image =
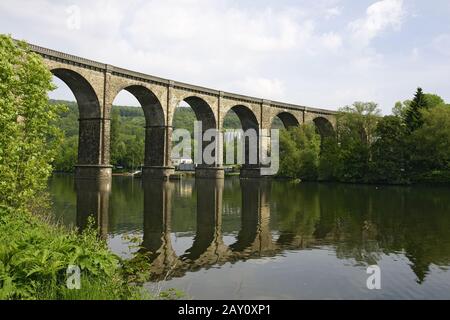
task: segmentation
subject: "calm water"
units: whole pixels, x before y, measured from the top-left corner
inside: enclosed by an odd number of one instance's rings
[[[195,299],[442,299],[450,299],[450,187],[384,187],[329,184],[294,184],[285,181],[241,180],[234,178],[219,182],[187,180],[171,182],[144,182],[137,179],[114,177],[111,185],[93,185],[87,182],[75,184],[72,176],[56,176],[51,179],[50,189],[54,199],[55,215],[67,225],[84,227],[89,214],[95,214],[103,236],[107,238],[112,251],[129,259],[137,249],[150,251],[153,262],[147,268],[154,281],[145,285],[151,291],[170,288],[179,288]],[[378,264],[381,269],[381,290],[369,291],[366,286],[366,266]],[[139,242],[129,240],[138,237]]]

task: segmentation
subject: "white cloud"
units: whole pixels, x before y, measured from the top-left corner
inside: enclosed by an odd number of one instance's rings
[[[367,8],[365,17],[352,22],[351,22],[349,26],[353,34],[354,40],[360,44],[365,46],[370,44],[370,42],[382,32],[391,28],[397,31],[401,26],[405,17],[405,12],[403,4],[403,0],[382,0],[373,4]]]
[[[433,46],[436,51],[441,54],[446,56],[450,56],[450,34],[442,34],[440,35],[439,35],[433,39]]]
[[[342,47],[343,43],[342,37],[334,32],[328,32],[330,33],[326,33],[321,36],[321,40],[324,47],[331,50],[336,50]]]
[[[270,99],[276,99],[278,100],[286,98],[285,93],[285,85],[281,80],[277,79],[269,79],[261,77],[245,77],[244,79],[236,82],[236,87],[242,88],[246,92],[249,94],[260,97]]]
[[[416,47],[411,50],[410,59],[412,62],[416,62],[419,61],[421,53],[419,48]]]
[[[342,13],[342,12],[341,8],[337,7],[331,7],[333,8],[328,8],[325,13],[325,19],[329,19],[340,16]]]

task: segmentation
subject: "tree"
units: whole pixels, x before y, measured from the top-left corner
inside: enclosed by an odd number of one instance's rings
[[[319,165],[319,180],[324,181],[334,181],[339,179],[342,168],[341,155],[341,151],[336,138],[334,137],[324,137],[321,143],[321,149]]]
[[[373,102],[356,102],[351,106],[347,106],[340,109],[340,115],[338,116],[341,120],[341,124],[342,124],[355,133],[359,134],[361,142],[370,145],[373,141],[373,137],[376,126],[381,114],[381,112],[377,104]]]
[[[450,108],[444,105],[442,105],[423,112],[423,125],[412,134],[411,140],[415,144],[413,145],[412,160],[414,165],[415,173],[420,174],[429,173],[433,171],[450,171]]]
[[[0,136],[0,204],[6,205],[16,208],[23,208],[41,191],[45,190],[47,180],[52,171],[51,164],[61,138],[61,132],[53,124],[61,110],[62,106],[49,104],[47,92],[55,88],[52,83],[52,75],[45,66],[40,56],[31,52],[25,43],[12,40],[9,36],[0,35],[0,126],[2,134]]]
[[[408,168],[406,150],[407,152],[407,129],[403,122],[399,117],[393,116],[384,116],[378,123],[376,130],[376,140],[372,146],[372,153],[373,157],[372,162],[372,180],[385,183],[394,183],[398,184],[407,182]]]
[[[291,133],[287,130],[280,130],[280,166],[278,174],[279,176],[288,177],[292,178],[297,177],[297,173],[298,165],[300,161],[300,153],[298,148],[295,142],[292,138]]]
[[[426,103],[427,109],[432,108],[446,104],[445,103],[445,101],[439,96],[435,94],[425,94],[424,97]]]
[[[340,145],[340,162],[341,166],[339,180],[349,182],[366,182],[369,169],[369,164],[371,160],[371,146],[375,138],[375,132],[377,124],[380,118],[380,111],[377,104],[372,102],[367,103],[361,102],[355,102],[352,106],[348,106],[341,109],[337,118],[337,132]]]
[[[406,113],[410,106],[412,101],[410,100],[406,100],[402,102],[400,101],[396,102],[396,103],[393,109],[392,110],[392,114],[397,117],[398,117],[403,120],[406,118]]]
[[[77,151],[78,149],[78,137],[74,136],[68,137],[64,136],[63,142],[61,144],[58,153],[56,158],[55,156],[55,161],[53,162],[53,166],[54,170],[62,172],[72,172],[74,167],[77,163],[78,155]]]
[[[411,108],[412,100],[406,100],[402,102],[397,102],[392,110],[392,114],[404,120],[406,120],[406,116],[408,112],[409,109]],[[424,105],[425,104],[427,108],[431,108],[445,104],[444,100],[439,96],[435,94],[423,94]]]
[[[280,166],[279,175],[282,176],[294,178],[299,178],[305,180],[316,180],[318,176],[318,171],[320,148],[320,135],[316,133],[315,127],[312,125],[305,125],[300,127],[293,127],[286,130],[281,130],[280,137]]]
[[[418,88],[414,98],[406,112],[405,122],[409,131],[412,132],[416,130],[421,126],[423,122],[422,117],[422,111],[427,108],[427,101],[423,92],[422,88]]]
[[[320,152],[321,139],[319,134],[317,133],[314,125],[305,125],[301,127],[294,127],[292,131],[295,142],[296,141],[300,151],[300,160],[298,173],[298,177],[303,180],[313,181],[318,179],[318,171]]]

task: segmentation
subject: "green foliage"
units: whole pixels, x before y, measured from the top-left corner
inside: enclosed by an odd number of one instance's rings
[[[185,298],[185,294],[184,292],[174,288],[172,288],[165,291],[161,292],[159,296],[160,299],[165,300],[179,300]]]
[[[411,121],[411,117],[414,117],[417,111],[413,111],[418,105],[422,105],[422,107],[433,108],[438,106],[445,105],[444,100],[439,96],[435,94],[431,94],[427,93],[426,94],[422,94],[422,89],[419,88],[416,94],[415,101],[409,100],[402,102],[397,102],[394,107],[392,111],[393,115],[405,121]],[[409,118],[407,120],[407,115]],[[422,99],[420,96],[422,95]]]
[[[427,101],[423,92],[422,88],[418,88],[414,98],[406,111],[405,118],[405,122],[409,131],[412,132],[417,129],[421,126],[423,122],[422,117],[422,111],[427,108]]]
[[[93,228],[89,228],[81,235],[47,223],[25,211],[14,212],[11,210],[1,209],[0,217],[0,298],[7,299],[32,299],[38,296],[42,297],[49,294],[55,296],[51,298],[58,298],[58,289],[65,287],[65,273],[68,265],[77,265],[81,268],[83,277],[95,277],[99,281],[106,281],[115,275],[118,269],[119,259],[110,253],[105,242],[99,239],[96,232]],[[49,291],[49,287],[57,289]]]
[[[78,157],[78,136],[73,136],[69,137],[65,137],[63,142],[60,146],[58,155],[55,158],[53,165],[55,170],[63,172],[72,172],[75,165],[76,165]]]
[[[432,94],[426,94],[419,88],[415,96],[414,100],[396,104],[393,110],[394,115],[381,118],[377,110],[367,104],[355,104],[353,108],[344,108],[338,118],[339,149],[331,148],[325,144],[323,150],[321,158],[335,157],[332,161],[327,162],[325,177],[329,176],[332,166],[330,162],[334,161],[335,167],[339,173],[336,180],[348,182],[371,182],[401,184],[417,181],[432,181],[445,182],[448,176],[450,151],[448,146],[450,139],[448,113],[450,109],[439,96]]]
[[[279,175],[284,177],[299,178],[303,180],[315,180],[318,176],[318,172],[320,148],[320,136],[316,131],[314,125],[307,125],[300,127],[295,127],[280,131],[280,166]]]
[[[77,104],[73,102],[50,100],[50,104],[65,106],[59,112],[58,116],[52,123],[53,125],[61,130],[63,136],[58,147],[53,163],[52,163],[54,170],[65,172],[72,172],[74,167],[77,162],[78,154],[78,123],[79,113]]]
[[[420,88],[413,101],[398,102],[393,110],[393,116],[382,117],[375,103],[356,103],[350,107],[343,108],[337,118],[337,128],[338,142],[331,139],[324,139],[320,156],[319,175],[319,180],[365,183],[372,183],[403,184],[415,181],[440,182],[448,182],[450,149],[449,150],[450,133],[448,129],[450,125],[449,115],[450,109],[439,96],[432,94],[424,94]]]
[[[423,95],[428,109],[440,106],[445,105],[445,101],[439,96],[435,94],[431,94],[427,93]]]
[[[355,102],[352,106],[348,106],[341,109],[337,119],[337,134],[339,138],[340,149],[339,164],[339,180],[346,182],[368,182],[367,174],[369,170],[369,163],[371,159],[371,145],[375,139],[375,132],[380,116],[380,111],[377,104],[370,102],[371,103]],[[323,157],[328,155],[324,152]],[[331,152],[335,152],[333,149]]]
[[[378,123],[376,131],[377,140],[375,142],[372,146],[372,150],[373,158],[371,171],[372,175],[372,179],[378,182],[398,184],[408,182],[408,172],[407,145],[408,141],[407,132],[407,128],[400,117],[392,116],[384,116]]]
[[[356,102],[351,106],[347,106],[340,109],[340,113],[338,115],[338,135],[342,141],[352,140],[351,142],[357,141],[368,146],[373,142],[374,134],[381,112],[376,103],[370,102]]]
[[[242,127],[240,120],[236,113],[232,110],[230,110],[226,115],[224,119],[224,123],[223,125],[224,129],[241,129]]]
[[[53,89],[51,74],[43,64],[40,56],[30,52],[25,43],[16,43],[8,36],[0,35],[0,127],[2,133],[0,137],[0,202],[15,207],[21,207],[25,205],[40,191],[44,190],[46,186],[46,181],[51,171],[50,163],[55,155],[56,150],[60,140],[60,132],[55,127],[50,125],[56,119],[61,108],[59,105],[50,105],[48,99],[47,92]]]
[[[174,129],[184,129],[188,130],[191,134],[193,137],[194,126],[194,122],[197,121],[196,116],[194,112],[191,108],[187,107],[178,107],[175,111],[173,122]]]
[[[292,137],[291,133],[287,130],[282,130],[280,133],[280,151],[279,155],[280,159],[280,166],[278,174],[279,176],[288,177],[292,178],[297,177],[297,171],[300,160],[299,151],[298,147]]]
[[[411,147],[411,160],[414,173],[421,175],[427,175],[427,173],[434,171],[450,171],[450,107],[443,105],[422,112],[423,125],[412,134],[411,139],[413,143]]]
[[[340,149],[337,139],[334,137],[324,137],[322,141],[318,173],[319,171],[319,181],[334,181],[338,180],[342,171],[342,161]]]
[[[368,182],[367,175],[369,168],[369,157],[370,155],[369,150],[370,150],[368,145],[364,143],[357,141],[350,141],[349,143],[341,145],[341,149],[342,167],[340,175],[340,181],[345,182],[359,183],[363,182],[364,183]]]
[[[410,107],[412,101],[410,100],[406,100],[402,102],[397,102],[392,110],[392,114],[397,117],[403,120],[407,117],[406,116],[407,111]]]

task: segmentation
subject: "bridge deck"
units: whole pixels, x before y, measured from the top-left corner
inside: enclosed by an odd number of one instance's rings
[[[45,57],[52,60],[64,62],[69,62],[74,65],[83,66],[95,70],[105,72],[110,72],[116,75],[131,78],[145,82],[150,82],[165,85],[172,85],[179,88],[191,90],[208,95],[221,96],[227,98],[250,102],[251,103],[262,103],[276,107],[294,110],[298,110],[324,114],[329,115],[333,115],[337,113],[336,111],[318,108],[310,107],[258,98],[244,95],[226,92],[209,88],[170,80],[134,71],[129,70],[80,57],[50,49],[38,46],[33,44],[29,44],[32,51]]]

